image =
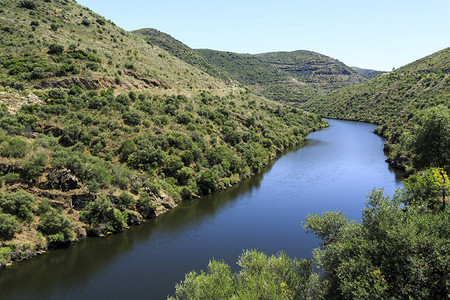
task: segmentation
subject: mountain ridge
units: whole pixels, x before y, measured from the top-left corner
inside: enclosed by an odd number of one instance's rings
[[[247,54],[207,49],[193,49],[172,37],[155,29],[147,28],[132,32],[143,37],[151,44],[156,44],[176,56],[197,66],[211,75],[216,76],[231,83],[236,82],[246,85],[268,98],[276,101],[293,102],[303,102],[319,95],[359,81],[364,81],[363,77],[341,62],[330,57],[314,52],[305,50],[273,52],[257,54]]]

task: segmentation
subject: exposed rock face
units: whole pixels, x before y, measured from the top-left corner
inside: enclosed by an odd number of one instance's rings
[[[81,184],[78,179],[75,175],[71,174],[71,171],[67,169],[62,169],[60,170],[54,170],[48,175],[47,188],[52,189],[59,189],[65,192],[67,191],[81,188]]]
[[[128,216],[127,224],[130,225],[138,225],[143,223],[143,216],[137,212],[131,210],[127,210]]]
[[[31,93],[26,96],[20,95],[21,94],[12,93],[0,92],[0,103],[2,103],[6,104],[11,114],[16,114],[20,108],[24,105],[29,105],[37,103],[42,105],[45,103],[41,100],[35,95]]]
[[[82,191],[81,193],[72,195],[72,204],[73,208],[77,210],[81,210],[90,202],[94,201],[97,197],[97,195],[86,190],[87,191]]]
[[[113,81],[108,79],[102,78],[94,79],[96,78],[80,77],[72,77],[70,78],[66,78],[58,80],[53,80],[43,81],[37,86],[34,88],[69,88],[73,86],[78,86],[86,90],[93,90],[104,89],[115,85]]]

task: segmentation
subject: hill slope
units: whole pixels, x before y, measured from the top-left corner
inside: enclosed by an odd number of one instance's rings
[[[170,36],[153,29],[142,29],[133,32],[151,44],[157,45],[181,59],[195,66],[213,76],[232,82],[238,82],[248,86],[270,99],[279,101],[298,102],[303,102],[324,93],[365,79],[353,70],[335,59],[310,51],[278,52],[260,54],[256,55],[235,53],[205,49],[191,49],[186,45]]]
[[[248,54],[242,54],[204,49],[199,49],[197,52],[209,61],[229,74],[234,79],[253,88],[268,98],[279,101],[298,102],[303,102],[326,92],[332,90],[363,80],[363,78],[354,71],[340,62],[336,60],[320,54],[308,51],[280,52],[266,53],[254,55]]]
[[[222,87],[222,82],[204,73],[181,60],[174,57],[161,48],[149,45],[144,41],[116,26],[111,22],[71,0],[64,1],[55,0],[51,1],[0,1],[0,42],[2,46],[0,50],[0,84],[6,86],[22,87],[23,85],[31,87],[69,87],[73,84],[92,89],[110,87],[139,89],[157,87],[168,89],[176,88],[189,89],[193,88],[206,89]]]
[[[220,78],[225,80],[229,80],[229,75],[218,68],[200,55],[193,49],[179,41],[167,34],[154,29],[149,28],[139,29],[141,30],[132,31],[132,33],[143,38],[145,40],[151,45],[155,45],[160,48],[165,50],[176,57],[194,66],[216,78]]]
[[[364,77],[364,78],[369,79],[373,78],[381,74],[388,73],[383,71],[378,71],[370,69],[364,69],[356,67],[350,67],[354,70],[359,74]]]
[[[422,110],[439,105],[450,107],[450,47],[409,64],[390,73],[380,75],[373,79],[335,91],[325,96],[305,103],[304,108],[327,117],[369,122],[382,125],[378,130],[380,134],[388,139],[387,150],[392,150],[392,144],[398,144],[405,129],[413,128],[416,117],[422,114]],[[405,153],[394,151],[391,156],[391,161],[404,169],[408,163],[403,159],[398,158]]]
[[[226,88],[224,83],[134,35],[128,33],[71,0],[51,0],[41,1],[21,0],[17,1],[0,1],[0,137],[0,268],[13,260],[22,260],[52,247],[65,246],[88,235],[105,235],[120,232],[129,225],[142,223],[144,218],[155,217],[176,206],[179,201],[226,188],[257,172],[286,148],[302,143],[308,133],[327,125],[313,114],[259,97],[244,89]]]

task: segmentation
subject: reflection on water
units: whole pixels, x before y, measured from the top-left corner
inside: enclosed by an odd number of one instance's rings
[[[374,187],[384,187],[386,192],[391,194],[399,187],[401,178],[388,168],[383,152],[383,141],[371,132],[375,126],[359,123],[330,120],[330,128],[311,134],[306,146],[289,151],[259,174],[229,189],[199,199],[183,202],[180,206],[165,214],[140,226],[135,226],[123,233],[105,238],[90,238],[66,249],[57,250],[15,265],[10,269],[0,271],[0,299],[63,299],[96,298],[119,299],[123,298],[142,299],[161,299],[174,292],[174,283],[184,279],[184,274],[192,270],[204,269],[210,258],[223,259],[236,270],[235,260],[242,250],[256,248],[269,254],[283,250],[290,256],[311,257],[311,249],[318,246],[318,240],[304,232],[300,225],[307,213],[320,213],[325,210],[342,209],[350,218],[358,218],[365,201],[365,195]]]

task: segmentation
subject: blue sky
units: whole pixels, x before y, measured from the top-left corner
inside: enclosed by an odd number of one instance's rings
[[[232,0],[223,1],[205,0],[154,0],[150,1],[138,0],[76,0],[81,4],[112,21],[126,30],[133,30],[143,28],[155,28],[172,36],[193,48],[205,48],[243,53],[259,53],[277,51],[310,50],[335,58],[350,66],[389,71],[450,46],[450,0],[280,0],[276,1]]]

